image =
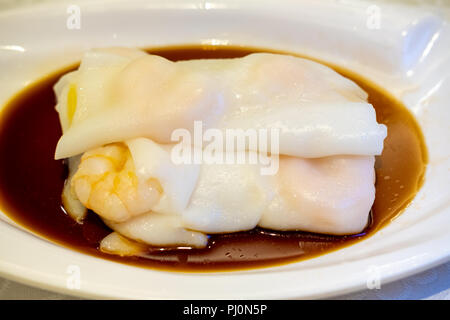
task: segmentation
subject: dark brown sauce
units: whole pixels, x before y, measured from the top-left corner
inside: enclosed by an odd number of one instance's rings
[[[340,73],[358,83],[369,95],[369,101],[375,107],[378,121],[388,126],[388,136],[384,142],[384,152],[376,161],[376,197],[372,212],[372,221],[363,233],[350,236],[335,236],[321,235],[304,232],[277,232],[260,229],[239,233],[210,236],[209,247],[201,250],[187,249],[149,249],[148,258],[122,257],[105,254],[98,250],[99,243],[110,231],[94,213],[90,212],[83,225],[79,225],[66,215],[61,205],[61,192],[67,173],[63,161],[53,161],[56,144],[61,134],[58,116],[54,109],[55,97],[52,88],[59,77],[76,66],[55,73],[25,89],[12,99],[3,110],[0,119],[0,189],[1,208],[12,219],[46,239],[85,253],[115,261],[136,265],[167,270],[199,272],[243,269],[278,265],[314,257],[349,245],[366,238],[378,230],[396,216],[405,208],[421,186],[427,160],[426,150],[420,129],[412,116],[403,105],[382,89],[351,72],[328,64]],[[181,46],[147,50],[175,61],[180,60],[204,58],[229,58],[240,57],[255,52],[276,52],[272,50],[225,46]]]

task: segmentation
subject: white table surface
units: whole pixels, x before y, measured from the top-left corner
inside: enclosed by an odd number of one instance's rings
[[[380,289],[365,290],[342,296],[334,297],[334,299],[348,299],[353,300],[372,299],[429,299],[450,300],[450,262],[447,263],[401,280],[386,284],[381,283]],[[65,295],[36,288],[25,285],[6,279],[0,277],[0,300],[10,299],[57,300],[64,300],[79,299],[74,291],[74,296]],[[20,6],[26,5],[37,2],[50,1],[57,1],[55,0],[0,0],[0,10]]]

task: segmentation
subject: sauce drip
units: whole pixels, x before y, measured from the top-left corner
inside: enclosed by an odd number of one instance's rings
[[[346,236],[322,235],[304,232],[280,232],[258,228],[245,232],[210,236],[208,248],[202,249],[185,249],[149,248],[146,258],[138,257],[121,257],[103,253],[98,249],[100,241],[112,231],[91,211],[82,225],[75,223],[65,212],[61,203],[61,194],[67,171],[64,161],[54,161],[54,151],[61,132],[58,116],[54,109],[55,99],[52,87],[63,74],[76,68],[77,66],[61,70],[33,84],[14,97],[2,111],[0,122],[0,206],[10,218],[37,234],[61,245],[95,256],[123,263],[166,270],[199,272],[244,269],[278,265],[314,257],[352,244],[368,237],[394,218],[406,207],[421,186],[427,160],[426,150],[420,129],[412,116],[404,106],[387,92],[352,72],[327,64],[338,72],[354,81],[369,94],[369,102],[375,107],[378,122],[388,126],[388,137],[384,140],[384,153],[376,158],[376,197],[371,214],[371,222],[361,234]],[[149,49],[150,53],[160,55],[174,61],[205,58],[236,58],[255,52],[265,52],[284,53],[271,50],[228,46],[180,46]]]

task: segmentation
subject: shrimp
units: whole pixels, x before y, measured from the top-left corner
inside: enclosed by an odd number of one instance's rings
[[[158,180],[153,178],[145,180],[139,179],[135,172],[134,163],[131,154],[126,146],[120,142],[91,150],[83,154],[78,168],[71,181],[71,187],[73,192],[84,206],[92,210],[98,214],[103,218],[115,222],[123,222],[134,216],[150,211],[154,205],[158,203],[163,191],[161,186]]]

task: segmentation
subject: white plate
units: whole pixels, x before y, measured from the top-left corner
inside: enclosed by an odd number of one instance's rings
[[[171,44],[232,44],[272,48],[301,53],[339,64],[353,70],[382,85],[404,102],[417,118],[425,135],[430,159],[423,188],[402,215],[373,236],[352,246],[307,261],[258,270],[221,273],[173,273],[128,266],[81,254],[49,242],[17,226],[2,213],[0,217],[0,275],[17,281],[73,295],[101,298],[215,299],[304,298],[325,297],[364,288],[379,277],[381,284],[415,273],[448,260],[450,253],[450,125],[448,103],[450,99],[450,31],[446,21],[415,6],[394,6],[383,2],[376,6],[361,2],[346,1],[345,6],[327,2],[308,1],[284,2],[282,6],[276,1],[182,1],[169,3],[162,1],[134,1],[90,4],[84,1],[79,6],[81,17],[80,29],[67,29],[67,19],[78,10],[65,3],[45,4],[35,7],[0,13],[0,105],[4,104],[15,92],[46,74],[79,59],[82,51],[93,46],[121,45],[147,47]],[[79,270],[81,282],[80,289],[71,289],[72,280]]]

